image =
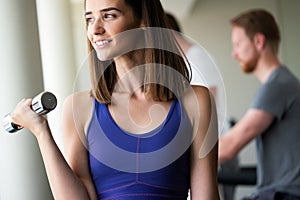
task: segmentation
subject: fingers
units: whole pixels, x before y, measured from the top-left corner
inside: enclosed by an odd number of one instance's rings
[[[48,134],[48,132],[44,130],[48,130],[49,128],[47,120],[44,116],[40,115],[34,111],[32,109],[32,100],[34,99],[26,99],[24,98],[17,104],[13,112],[12,111],[10,115],[11,119],[11,122],[17,126],[26,128],[30,131],[37,137],[43,132],[47,132]]]
[[[23,126],[24,122],[24,120],[28,115],[32,115],[32,113],[34,113],[31,109],[31,107],[32,99],[26,99],[24,98],[17,104],[15,108],[11,114],[11,116],[12,122],[21,126]]]
[[[23,113],[29,110],[31,110],[31,105],[32,99],[27,99],[23,98],[16,106],[12,114],[18,114]]]

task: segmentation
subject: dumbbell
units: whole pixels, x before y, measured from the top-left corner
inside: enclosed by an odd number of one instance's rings
[[[54,94],[51,93],[47,91],[44,91],[33,98],[31,108],[33,111],[40,115],[44,115],[55,109],[55,108],[57,104],[57,100]],[[22,129],[23,127],[17,124],[13,123],[11,117],[10,113],[6,115],[5,115],[2,121],[2,126],[7,132],[12,133],[16,132]]]

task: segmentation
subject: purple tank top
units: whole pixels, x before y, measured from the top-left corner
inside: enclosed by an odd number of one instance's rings
[[[89,163],[92,176],[98,195],[99,199],[104,200],[116,199],[123,200],[186,200],[188,195],[188,191],[190,184],[190,146],[192,139],[192,128],[188,118],[179,100],[173,100],[167,116],[163,123],[158,127],[148,133],[140,134],[135,134],[129,133],[121,129],[115,122],[110,114],[106,104],[98,103],[95,99],[94,109],[91,121],[88,128],[87,137],[89,152]]]

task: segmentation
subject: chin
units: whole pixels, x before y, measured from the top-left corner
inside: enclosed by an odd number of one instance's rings
[[[108,61],[112,59],[113,57],[111,54],[104,51],[102,51],[96,50],[97,56],[97,58],[101,61]]]
[[[255,69],[256,67],[252,65],[242,65],[242,68],[243,72],[249,74],[247,73],[252,73]]]
[[[240,64],[244,73],[251,73],[256,69],[257,63],[257,59],[253,59],[247,62],[240,62]]]

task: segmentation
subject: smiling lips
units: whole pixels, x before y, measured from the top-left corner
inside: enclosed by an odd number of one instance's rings
[[[106,46],[106,45],[112,41],[113,40],[103,40],[99,41],[96,41],[95,43],[97,46],[97,48],[102,48]]]

